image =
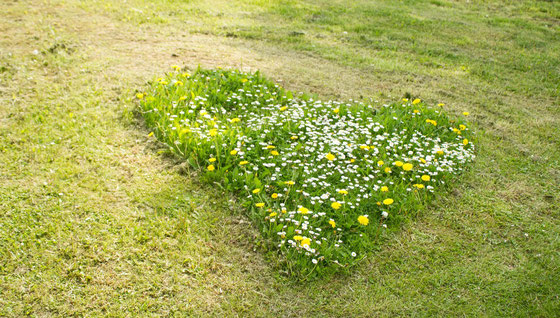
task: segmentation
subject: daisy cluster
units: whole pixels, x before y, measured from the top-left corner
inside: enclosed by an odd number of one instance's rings
[[[474,148],[468,137],[471,133],[463,119],[451,120],[442,112],[443,103],[432,109],[416,98],[378,107],[358,102],[319,101],[301,93],[297,96],[264,78],[258,73],[245,73],[233,70],[196,70],[192,75],[178,68],[174,71],[154,81],[147,92],[137,94],[144,117],[157,136],[191,164],[204,172],[204,179],[210,182],[219,182],[242,197],[251,217],[262,231],[263,235],[284,254],[290,267],[306,271],[320,270],[335,265],[344,267],[355,263],[378,241],[381,231],[416,213],[440,186],[462,171],[467,163],[474,159]]]

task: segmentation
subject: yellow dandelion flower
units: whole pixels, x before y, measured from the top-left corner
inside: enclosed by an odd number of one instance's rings
[[[338,194],[339,193],[343,195],[347,195],[348,193],[348,191],[346,190],[338,190]]]
[[[354,163],[355,161],[356,160],[352,158],[351,160],[350,158],[350,163]]]
[[[468,112],[463,112],[462,114],[465,116],[469,116],[470,113]]]
[[[396,161],[395,163],[394,161],[394,165],[398,167],[404,166],[403,165],[404,163],[400,161]]]
[[[425,187],[424,184],[414,184],[413,187],[415,187],[419,189],[423,189]]]
[[[272,145],[267,145],[266,149],[275,149],[276,147]]]
[[[298,136],[291,136],[290,138],[291,140],[295,140],[298,139]]]
[[[238,164],[243,165],[245,165],[249,163],[248,161],[242,161]]]
[[[403,98],[402,100],[403,102],[407,102],[408,100],[408,98]]]
[[[438,103],[437,106],[442,107],[446,105],[443,103]]]
[[[378,167],[379,166],[383,166],[384,165],[384,161],[381,160],[377,162]]]
[[[246,78],[244,78],[240,80],[242,81],[240,82],[244,83],[248,81],[248,79]]]
[[[366,145],[362,145],[361,144],[360,149],[367,150],[371,149],[370,148],[370,147]]]
[[[411,163],[407,163],[403,165],[402,168],[403,170],[408,171],[409,171],[413,169],[413,165]]]
[[[288,107],[286,106],[284,106],[279,109],[280,111],[284,111],[288,109]]]
[[[333,209],[337,210],[342,206],[338,201],[337,203],[336,201],[332,203],[331,206]]]
[[[236,150],[232,150],[231,152],[230,150],[230,155],[236,155],[238,151]]]
[[[271,198],[275,199],[278,198],[278,194],[277,193],[273,193],[271,196]]]
[[[390,205],[394,203],[394,200],[390,198],[386,198],[388,199],[383,200],[383,204],[386,205]]]
[[[296,183],[293,181],[287,181],[286,184],[289,185],[293,185]]]
[[[136,95],[137,99],[142,100],[144,98],[144,94],[142,93],[137,93]]]
[[[302,239],[300,244],[301,244],[302,247],[308,246],[309,248],[311,241],[309,238],[305,238],[303,239]]]
[[[303,237],[299,235],[297,235],[292,238],[296,241],[300,241],[303,240]]]
[[[211,162],[215,162],[216,160],[216,158],[211,158],[207,161]]]
[[[212,137],[217,135],[218,131],[217,129],[213,129],[209,130],[209,135],[212,136]]]
[[[384,169],[385,173],[391,173],[392,170],[388,167],[387,167]]]
[[[388,192],[389,190],[387,186],[382,186],[381,188],[381,192]]]
[[[425,164],[426,162],[426,161],[424,158],[420,158],[420,161]]]
[[[432,178],[428,175],[422,175],[421,179],[426,182],[430,181],[431,179]]]
[[[361,225],[365,226],[369,224],[369,220],[367,216],[366,216],[363,215],[359,216],[357,220],[358,220],[358,221]]]
[[[255,194],[259,193],[261,190],[260,188],[257,188],[253,190],[252,193]]]
[[[338,114],[340,110],[339,109],[339,108],[337,108],[333,110],[333,113],[337,114],[337,112]]]
[[[209,165],[208,167],[207,165],[207,170],[210,171],[214,171],[215,169],[214,165]]]
[[[461,130],[465,130],[466,128],[466,126],[462,124],[460,125],[459,126],[460,131]]]
[[[269,217],[273,217],[277,215],[277,212],[273,212],[269,214]]]
[[[309,209],[308,209],[304,207],[300,207],[298,210],[299,213],[303,214],[307,214],[309,213]]]
[[[265,206],[265,203],[261,203],[263,202],[259,203],[256,203],[255,206],[259,208],[261,208]]]
[[[275,150],[273,150],[272,152],[271,150],[271,155],[276,156],[280,155],[279,154],[279,152]]]
[[[335,228],[336,226],[336,222],[335,221],[331,219],[328,223],[333,227],[331,228]]]
[[[324,157],[330,161],[334,160],[336,158],[335,155],[331,154],[333,153],[329,153]]]
[[[467,145],[469,143],[468,139],[465,138],[462,143],[464,144],[462,145]]]
[[[444,153],[444,151],[440,149],[440,151],[439,149],[436,153],[439,155],[443,155]]]
[[[413,100],[412,104],[415,105],[421,102],[421,100],[420,99],[416,99],[414,100]]]
[[[232,123],[237,123],[241,121],[240,118],[233,118],[229,121]]]

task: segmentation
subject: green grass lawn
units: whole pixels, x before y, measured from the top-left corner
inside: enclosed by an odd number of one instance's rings
[[[224,1],[139,1],[19,0],[0,3],[0,301],[0,316],[428,316],[557,316],[560,311],[560,3],[552,1]],[[228,67],[257,70],[291,90],[311,92],[323,98],[367,100],[390,102],[412,95],[433,104],[441,102],[452,116],[467,110],[477,133],[477,159],[448,192],[437,197],[417,218],[407,223],[350,272],[308,282],[293,281],[267,260],[267,250],[236,199],[218,188],[200,183],[198,177],[149,134],[149,130],[132,114],[134,91],[146,89],[146,82],[167,71],[173,64],[205,68]]]

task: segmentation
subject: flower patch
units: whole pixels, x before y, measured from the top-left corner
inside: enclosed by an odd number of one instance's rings
[[[201,171],[205,181],[218,182],[241,198],[250,217],[262,232],[263,237],[285,257],[288,268],[303,273],[346,267],[355,263],[378,243],[380,233],[417,213],[441,186],[463,170],[466,164],[474,159],[474,145],[469,141],[471,133],[464,119],[450,120],[442,110],[443,103],[431,108],[418,99],[401,101],[377,108],[361,102],[318,101],[305,94],[295,94],[264,78],[258,73],[245,73],[233,70],[196,70],[192,75],[178,69],[154,81],[146,92],[137,94],[143,116],[158,138],[169,145],[171,149]]]

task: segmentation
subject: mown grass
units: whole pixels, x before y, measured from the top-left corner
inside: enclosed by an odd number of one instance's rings
[[[138,315],[245,316],[554,316],[558,314],[560,177],[559,128],[559,10],[557,1],[430,1],[322,2],[138,1],[65,1],[2,2],[0,29],[0,133],[0,314],[8,316],[134,316]],[[127,100],[138,87],[180,61],[188,65],[250,67],[284,83],[288,89],[314,92],[322,97],[389,100],[411,93],[431,103],[443,101],[451,112],[470,111],[480,134],[478,156],[472,169],[449,195],[440,197],[414,222],[406,225],[350,274],[304,284],[288,281],[267,265],[254,233],[233,201],[216,189],[202,185],[160,147],[137,122],[122,114],[133,105]]]

